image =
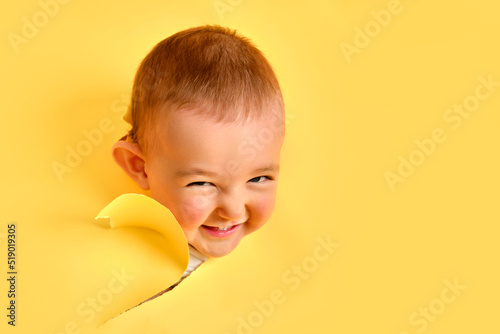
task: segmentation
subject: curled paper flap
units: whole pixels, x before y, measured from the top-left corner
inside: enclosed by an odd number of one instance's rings
[[[161,234],[166,240],[169,245],[170,252],[169,256],[179,264],[179,278],[183,274],[187,267],[189,259],[189,253],[188,244],[182,229],[171,212],[161,204],[155,200],[145,195],[129,193],[121,195],[115,199],[99,212],[95,219],[110,218],[110,228],[129,227],[139,227],[151,229]]]
[[[142,232],[138,231],[132,232],[140,239],[147,240],[147,234],[142,233],[151,230],[159,234],[157,239],[152,238],[147,242],[152,244],[135,243],[131,244],[130,236],[122,233],[107,237],[101,234],[108,242],[107,247],[114,251],[106,256],[115,257],[114,263],[122,263],[124,273],[133,278],[119,294],[114,295],[111,301],[106,303],[98,313],[93,324],[98,327],[107,321],[138,305],[177,282],[185,271],[189,261],[189,253],[188,244],[182,229],[171,212],[161,204],[148,196],[137,194],[123,194],[115,199],[99,212],[95,219],[109,218],[109,225],[111,229],[128,228],[143,228]],[[102,282],[93,285],[102,286]],[[129,255],[132,248],[133,256]],[[158,242],[163,245],[159,246]]]

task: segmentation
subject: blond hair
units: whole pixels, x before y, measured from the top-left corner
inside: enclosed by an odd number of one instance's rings
[[[141,63],[135,77],[130,108],[128,117],[132,127],[128,134],[128,140],[139,143],[144,149],[147,144],[144,138],[159,110],[192,109],[208,118],[223,122],[230,122],[239,119],[257,118],[270,110],[274,110],[284,115],[284,103],[278,80],[271,66],[263,54],[250,41],[233,30],[215,25],[208,25],[188,29],[174,34],[157,44]]]

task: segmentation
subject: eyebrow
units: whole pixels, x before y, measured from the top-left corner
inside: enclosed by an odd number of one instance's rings
[[[181,178],[189,176],[197,175],[198,176],[205,176],[214,177],[218,175],[216,172],[206,170],[199,168],[191,168],[189,169],[176,171],[174,175],[176,178]],[[251,173],[253,174],[271,172],[279,172],[280,168],[280,166],[275,164],[270,164],[265,166],[258,168]]]

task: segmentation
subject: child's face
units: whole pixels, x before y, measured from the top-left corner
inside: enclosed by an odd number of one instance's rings
[[[151,144],[145,160],[145,169],[152,197],[170,210],[174,215],[185,233],[188,242],[204,255],[216,257],[223,256],[231,252],[238,244],[243,237],[260,228],[270,217],[274,208],[279,170],[280,152],[284,135],[284,127],[276,116],[271,115],[259,120],[226,124],[206,119],[189,111],[172,112],[156,121],[157,126],[155,142]]]

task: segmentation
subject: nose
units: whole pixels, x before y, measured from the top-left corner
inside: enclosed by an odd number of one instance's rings
[[[225,194],[221,196],[218,208],[218,214],[223,218],[232,221],[238,221],[245,218],[246,212],[246,204],[245,198],[240,194],[234,193]]]

